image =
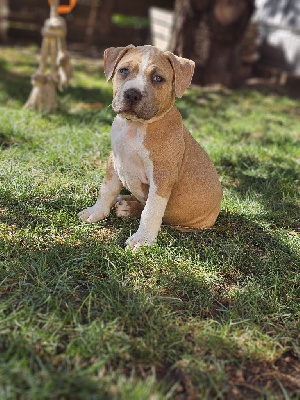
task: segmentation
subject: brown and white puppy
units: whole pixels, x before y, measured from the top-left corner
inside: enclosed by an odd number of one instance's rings
[[[113,77],[113,109],[118,114],[112,124],[111,133],[112,149],[105,178],[101,186],[98,200],[95,204],[79,213],[79,218],[88,222],[96,222],[107,217],[112,206],[116,203],[116,215],[123,217],[142,215],[139,228],[126,242],[132,249],[143,245],[152,245],[156,238],[162,223],[184,230],[206,229],[213,225],[219,213],[222,195],[222,190],[215,167],[207,154],[192,136],[182,122],[182,117],[174,104],[175,96],[181,97],[191,82],[194,69],[194,62],[177,56],[169,52],[164,52],[152,46],[135,47],[131,45],[126,47],[112,48],[107,49],[104,54],[104,69],[107,80]],[[134,195],[118,197],[122,186],[126,187]]]

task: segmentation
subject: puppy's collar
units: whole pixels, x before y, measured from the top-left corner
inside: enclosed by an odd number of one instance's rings
[[[133,117],[133,118],[125,118],[129,121],[139,122],[145,125],[152,124],[150,123],[156,122],[160,120],[166,116],[171,110],[174,106],[174,104],[172,104],[170,108],[168,108],[165,112],[158,116],[154,116],[154,117],[148,120],[146,120],[138,118]]]

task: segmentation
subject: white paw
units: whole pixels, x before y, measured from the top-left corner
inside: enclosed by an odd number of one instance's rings
[[[98,206],[94,205],[95,206],[89,207],[78,213],[78,218],[83,221],[90,223],[97,222],[107,217],[108,213],[102,211]]]
[[[125,218],[130,217],[131,214],[130,209],[130,205],[127,201],[120,199],[119,198],[117,202],[115,205],[115,209],[117,217]]]
[[[156,239],[156,236],[150,235],[149,234],[137,231],[137,232],[127,239],[125,243],[126,245],[134,250],[136,250],[142,246],[152,246]]]

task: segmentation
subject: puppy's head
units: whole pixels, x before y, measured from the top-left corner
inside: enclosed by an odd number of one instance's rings
[[[113,89],[114,97],[112,105],[115,112],[129,119],[135,120],[140,119],[145,120],[149,120],[164,113],[173,105],[176,96],[181,97],[191,81],[194,69],[194,62],[190,60],[176,56],[170,52],[164,52],[152,46],[143,46],[135,47],[130,45],[126,47],[108,48],[104,53],[104,70],[107,80],[113,77]]]

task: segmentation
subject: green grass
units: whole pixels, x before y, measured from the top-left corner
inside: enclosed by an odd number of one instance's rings
[[[60,107],[54,115],[43,115],[22,108],[30,92],[30,76],[37,66],[39,51],[35,48],[1,48],[0,56],[0,332],[0,399],[137,399],[299,399],[300,382],[299,345],[299,214],[299,163],[300,101],[289,96],[285,89],[272,87],[244,88],[234,92],[189,90],[177,103],[187,126],[215,162],[224,190],[221,215],[212,229],[194,233],[182,233],[163,227],[154,246],[134,254],[124,249],[125,239],[138,228],[138,220],[125,221],[117,219],[113,213],[104,221],[91,225],[78,222],[76,215],[81,209],[94,203],[103,176],[110,147],[109,129],[114,116],[109,106],[112,96],[111,83],[106,83],[98,61],[74,57],[74,77],[71,87],[59,95]],[[83,107],[81,103],[104,103],[102,108]]]

